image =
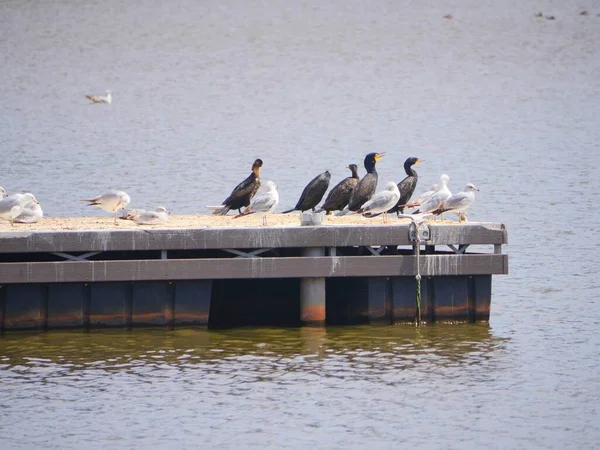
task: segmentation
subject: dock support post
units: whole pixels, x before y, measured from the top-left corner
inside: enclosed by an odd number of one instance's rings
[[[300,289],[301,311],[301,320],[303,325],[320,326],[324,326],[326,317],[326,286],[324,277],[316,277],[314,278],[302,278]],[[302,256],[307,257],[317,257],[325,255],[325,248],[317,248],[309,247],[302,250]]]

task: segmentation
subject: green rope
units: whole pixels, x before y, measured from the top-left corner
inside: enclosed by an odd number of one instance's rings
[[[416,308],[417,312],[416,319],[416,326],[420,326],[421,324],[421,278],[420,274],[417,274],[415,278],[416,278]]]
[[[416,272],[417,272],[415,279],[416,279],[416,314],[415,323],[416,327],[421,326],[421,286],[420,263],[420,241],[419,230],[417,225],[413,223],[414,227],[416,245],[415,250],[416,262],[417,268]]]

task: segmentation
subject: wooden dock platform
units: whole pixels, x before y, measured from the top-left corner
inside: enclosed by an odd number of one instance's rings
[[[303,325],[414,322],[416,315],[416,275],[421,274],[421,314],[425,321],[473,321],[490,319],[491,275],[508,274],[508,256],[502,253],[502,245],[507,243],[507,232],[502,224],[425,222],[425,228],[417,231],[408,220],[396,220],[387,225],[365,221],[359,224],[337,223],[314,226],[285,225],[268,227],[246,226],[189,227],[158,227],[115,229],[30,229],[26,227],[2,228],[0,232],[0,330],[152,325],[172,326],[185,324],[219,327],[250,325]],[[419,246],[414,239],[417,235],[423,237]]]

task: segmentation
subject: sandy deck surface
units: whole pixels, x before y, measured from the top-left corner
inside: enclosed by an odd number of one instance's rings
[[[168,229],[207,228],[240,227],[253,227],[262,225],[262,217],[251,215],[235,219],[233,215],[225,216],[201,215],[183,215],[179,216],[171,216],[166,223],[155,225],[137,225],[134,221],[118,219],[116,227],[111,217],[45,218],[35,224],[15,224],[14,228],[9,222],[0,221],[0,232],[45,231],[67,231],[125,229]],[[323,225],[375,225],[384,226],[381,216],[371,219],[356,215],[349,215],[344,217],[326,216],[323,221]],[[268,216],[268,227],[277,226],[300,226],[300,216],[297,212],[288,214],[273,214]],[[386,226],[410,223],[409,219],[390,218]]]

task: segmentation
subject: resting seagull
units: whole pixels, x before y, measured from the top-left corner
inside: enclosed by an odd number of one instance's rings
[[[120,209],[124,209],[130,202],[130,198],[128,194],[123,191],[112,190],[97,196],[91,199],[85,199],[81,201],[89,202],[87,206],[97,206],[107,212],[110,212],[114,214],[114,223],[117,224],[117,213]]]
[[[106,95],[86,95],[86,98],[90,100],[91,104],[98,103],[102,103],[111,104],[112,100],[111,91],[107,90],[105,94]]]
[[[382,213],[383,222],[387,224],[387,218],[388,210],[397,204],[400,197],[400,192],[396,183],[391,181],[386,184],[386,190],[375,193],[371,199],[364,203],[360,209],[355,213],[362,214],[368,213],[375,214]]]
[[[457,214],[461,223],[464,215],[466,222],[466,217],[463,213],[475,202],[475,193],[480,190],[472,183],[469,183],[465,185],[464,191],[454,194],[432,213],[436,215],[442,214],[448,212],[453,212]]]
[[[14,222],[21,223],[36,223],[40,221],[43,217],[43,211],[39,203],[35,202],[30,202],[24,206],[21,212],[14,220]]]
[[[150,225],[162,223],[166,222],[170,213],[166,208],[162,206],[158,206],[154,211],[143,211],[136,214],[132,219],[139,225]]]
[[[0,200],[0,219],[9,220],[14,227],[14,219],[19,216],[26,205],[31,202],[38,203],[34,195],[30,193],[23,194],[14,194]]]
[[[267,214],[273,211],[277,206],[279,202],[279,194],[277,190],[277,185],[271,181],[267,181],[265,185],[268,191],[255,197],[250,205],[241,213],[233,218],[237,218],[255,213],[262,215],[262,222],[263,226],[267,226]]]

